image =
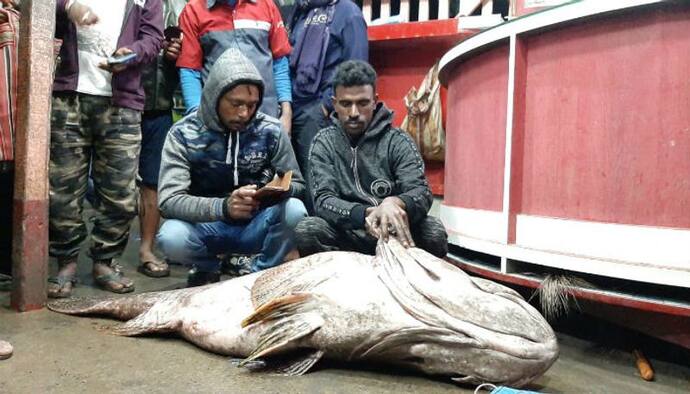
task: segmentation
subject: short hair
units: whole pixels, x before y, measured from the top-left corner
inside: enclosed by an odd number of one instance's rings
[[[371,85],[375,91],[377,75],[376,72],[370,64],[364,61],[358,60],[349,60],[338,65],[334,73],[331,83],[334,91],[338,86],[347,87]]]

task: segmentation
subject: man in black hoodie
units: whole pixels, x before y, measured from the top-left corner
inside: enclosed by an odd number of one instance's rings
[[[392,126],[393,114],[384,104],[377,102],[376,85],[376,73],[368,63],[355,60],[342,63],[336,70],[332,82],[334,90],[333,104],[335,111],[332,117],[333,125],[323,129],[314,138],[309,156],[310,184],[316,216],[303,219],[296,228],[296,243],[301,256],[325,251],[350,250],[373,254],[378,239],[387,240],[391,235],[407,247],[418,246],[441,258],[447,253],[447,234],[441,222],[428,214],[433,198],[424,174],[423,161],[413,141],[405,132]]]

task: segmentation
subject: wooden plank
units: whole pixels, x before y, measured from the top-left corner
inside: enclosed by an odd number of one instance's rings
[[[514,35],[510,39],[509,72],[509,79],[506,124],[506,145],[504,177],[504,200],[503,211],[506,222],[506,234],[505,243],[516,243],[516,219],[521,206],[522,188],[524,137],[525,130],[524,125],[525,113],[526,69],[527,65],[526,58],[527,51],[524,38]]]
[[[690,141],[688,104],[690,100],[690,40],[685,32],[690,31],[690,6],[678,3],[640,9],[633,12],[596,18],[530,37],[525,104],[527,111],[525,115],[525,157],[522,214],[609,223],[690,229]]]
[[[420,0],[419,2],[418,21],[428,21],[429,19],[429,0]]]
[[[482,0],[461,0],[458,15],[461,16],[468,16],[472,14],[482,3]]]
[[[642,312],[656,313],[686,318],[690,318],[690,305],[684,303],[668,301],[661,299],[626,293],[615,290],[596,289],[573,286],[570,293],[579,300],[584,300],[603,305],[618,306]],[[466,259],[451,253],[445,259],[469,273],[502,283],[536,289],[540,284],[542,279],[538,277],[515,274],[503,274],[495,269]]]
[[[400,14],[402,19],[401,22],[406,22],[410,20],[410,9],[409,0],[401,0],[400,5]]]
[[[438,18],[439,20],[448,19],[449,17],[449,0],[439,0],[438,3]]]
[[[381,0],[380,5],[380,18],[386,18],[390,17],[390,0]]]
[[[11,307],[19,311],[25,311],[42,308],[45,303],[48,254],[48,173],[51,95],[54,61],[53,37],[55,25],[55,0],[23,0],[22,5],[22,14],[20,28],[20,39],[18,49],[18,84],[23,88],[18,90],[17,121],[17,133],[15,143],[15,186],[13,223],[13,287],[11,297]]]
[[[492,15],[493,13],[493,0],[484,0],[482,7],[481,15],[485,16],[488,15]]]
[[[364,18],[367,24],[370,24],[372,19],[372,0],[363,0],[362,10]]]

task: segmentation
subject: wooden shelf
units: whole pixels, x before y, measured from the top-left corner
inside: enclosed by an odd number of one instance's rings
[[[370,46],[375,49],[386,48],[406,47],[408,48],[422,44],[433,44],[445,46],[454,45],[465,38],[475,33],[475,30],[460,30],[458,27],[458,20],[454,19],[425,21],[423,22],[411,22],[374,26],[368,26],[368,33]]]

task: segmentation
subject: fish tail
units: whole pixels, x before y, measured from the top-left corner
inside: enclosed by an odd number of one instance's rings
[[[47,306],[49,310],[60,313],[72,315],[93,314],[97,314],[105,312],[102,304],[107,303],[109,300],[101,298],[91,297],[71,297],[73,298],[59,299],[48,302]]]
[[[153,304],[163,297],[160,293],[146,293],[116,298],[75,297],[50,301],[47,305],[48,309],[55,312],[72,315],[103,315],[112,317],[121,320],[129,320],[141,314],[150,309]]]

